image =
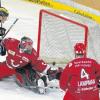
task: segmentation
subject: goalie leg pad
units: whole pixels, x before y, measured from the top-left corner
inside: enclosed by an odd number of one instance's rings
[[[47,77],[46,76],[42,76],[41,78],[37,80],[38,93],[39,92],[41,94],[45,94],[46,93],[47,83]]]

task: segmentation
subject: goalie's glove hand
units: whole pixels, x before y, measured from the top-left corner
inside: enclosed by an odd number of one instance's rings
[[[6,55],[6,51],[5,47],[1,44],[0,45],[0,55],[2,56]]]

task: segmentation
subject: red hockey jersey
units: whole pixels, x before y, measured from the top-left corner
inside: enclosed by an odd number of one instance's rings
[[[13,69],[13,68],[17,69],[15,68],[23,67],[29,63],[31,63],[34,69],[40,72],[44,71],[45,70],[47,66],[44,62],[43,60],[39,60],[37,57],[37,54],[34,48],[32,49],[32,53],[31,54],[25,53],[20,51],[19,46],[20,41],[12,38],[7,38],[6,40],[5,38],[3,42],[2,42],[6,49],[8,54],[6,58],[6,63],[8,67]]]
[[[88,98],[87,97],[87,96],[85,97],[85,94],[86,96],[88,92],[88,97],[90,98],[89,96],[92,94],[89,94],[89,91],[93,91],[97,90],[97,82],[96,78],[99,74],[100,77],[100,67],[98,63],[94,60],[89,58],[78,58],[74,60],[69,63],[64,70],[60,78],[60,84],[61,90],[62,88],[65,92],[67,88],[69,90],[72,95],[76,95],[76,97],[78,93],[78,97],[80,93],[81,95],[79,100],[89,100],[84,98]],[[82,99],[83,98],[85,99]]]

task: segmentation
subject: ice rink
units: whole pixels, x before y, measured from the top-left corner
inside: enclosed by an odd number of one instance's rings
[[[21,37],[26,36],[30,37],[33,41],[33,46],[37,51],[37,43],[38,33],[39,15],[39,11],[42,9],[47,9],[49,8],[45,7],[35,4],[32,4],[23,0],[0,0],[2,1],[1,5],[7,9],[8,9],[9,13],[9,17],[7,21],[2,26],[8,30],[9,28],[16,19],[18,18],[18,20],[17,22],[7,35],[6,38],[9,37],[15,38],[20,40]],[[15,82],[14,79],[14,77],[9,77],[11,78],[5,78],[7,79],[0,80],[0,100],[63,100],[64,93],[65,92],[57,88],[50,88],[48,89],[46,94],[44,95],[40,95],[24,88],[19,87]],[[100,12],[92,10],[90,7],[88,10],[88,7],[84,8],[83,6],[79,5],[78,4],[78,8],[83,9],[95,14],[100,15]],[[77,8],[73,3],[71,3],[73,1],[71,0],[57,0],[59,1],[63,3],[64,3],[68,4],[69,3],[69,5],[73,6]],[[51,82],[50,83],[51,87],[53,85],[54,87],[59,86],[59,82],[55,80]],[[5,60],[6,56],[2,57],[1,55],[0,58],[0,62],[6,61]],[[98,34],[100,33],[96,34],[97,40],[99,41],[100,34],[99,36]],[[100,44],[100,42],[95,41],[98,43],[96,44]],[[99,51],[97,52],[100,54]],[[70,3],[69,1],[71,1]],[[98,56],[100,57],[100,55]],[[91,26],[92,28],[92,25]]]

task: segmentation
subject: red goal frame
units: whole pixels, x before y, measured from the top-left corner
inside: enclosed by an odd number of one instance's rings
[[[41,42],[40,44],[41,40],[41,31],[42,21],[43,13],[45,13],[56,17],[66,21],[70,22],[79,26],[83,28],[84,28],[84,37],[85,35],[84,43],[86,50],[87,51],[87,47],[88,41],[87,42],[88,38],[88,27],[87,26],[76,21],[74,21],[68,18],[66,18],[57,14],[51,12],[47,10],[42,9],[41,11],[40,9],[39,20],[39,24],[38,31],[38,35],[37,48],[37,57],[39,57],[40,53],[41,44],[40,46]],[[86,51],[85,56],[86,57],[87,56],[87,52]]]

